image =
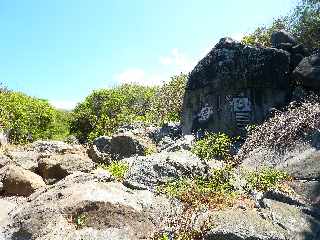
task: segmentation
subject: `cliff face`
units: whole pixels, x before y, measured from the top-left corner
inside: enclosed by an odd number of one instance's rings
[[[246,125],[263,121],[271,108],[284,106],[288,100],[288,96],[290,92],[289,79],[290,58],[289,53],[283,50],[274,48],[257,48],[244,45],[229,38],[223,38],[209,53],[205,58],[201,60],[191,73],[189,77],[184,100],[183,111],[183,132],[186,133],[201,131],[207,129],[214,131],[221,131],[230,134],[240,134]]]

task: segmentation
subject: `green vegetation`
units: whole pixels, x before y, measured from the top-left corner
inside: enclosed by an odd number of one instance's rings
[[[102,164],[97,167],[99,167],[106,170],[110,172],[112,176],[116,178],[116,180],[121,181],[123,180],[124,176],[128,170],[129,167],[128,164],[120,162],[113,162],[109,165],[106,165]]]
[[[235,194],[236,196],[235,190],[232,184],[233,176],[233,170],[231,166],[228,166],[222,169],[214,170],[210,176],[205,178],[203,177],[198,177],[194,179],[190,179],[186,178],[171,182],[165,184],[161,186],[159,186],[158,191],[167,195],[171,197],[175,197],[188,204],[194,207],[199,207],[204,205],[213,208],[220,208],[232,205]]]
[[[270,38],[273,31],[278,30],[286,30],[296,38],[299,42],[303,44],[310,49],[319,48],[320,46],[320,34],[319,30],[320,24],[320,0],[301,0],[292,12],[288,15],[277,19],[269,26],[265,26],[259,27],[252,33],[244,37],[242,41],[247,44],[256,45],[271,46]]]
[[[112,89],[104,89],[95,91],[90,95],[81,103],[75,108],[72,121],[71,122],[71,132],[82,142],[90,141],[99,136],[104,135],[111,135],[117,128],[123,124],[138,121],[146,121],[147,114],[147,110],[150,109],[150,102],[152,97],[155,93],[155,88],[151,88],[142,86],[126,84]]]
[[[232,144],[232,139],[227,135],[223,133],[206,133],[204,137],[196,142],[192,148],[192,152],[197,155],[200,159],[205,160],[211,160],[215,158],[227,160],[230,156],[230,148]]]
[[[265,191],[273,189],[278,189],[283,181],[291,180],[288,174],[283,171],[278,170],[270,168],[264,168],[263,170],[251,172],[246,175],[246,178],[248,189],[255,189],[261,191]]]
[[[68,127],[67,123],[69,118],[69,113],[60,111],[55,109],[45,100],[34,98],[19,92],[15,92],[7,90],[2,90],[0,93],[0,127],[8,131],[9,141],[14,144],[25,143],[39,139],[62,139],[68,135]]]
[[[151,103],[151,107],[149,117],[150,122],[161,125],[165,123],[171,122],[175,122],[180,121],[184,94],[187,81],[187,74],[182,74],[172,77],[170,81],[161,87],[157,89],[157,91],[152,99]]]
[[[83,228],[85,225],[88,219],[87,215],[84,213],[80,213],[82,214],[77,214],[74,218],[74,223],[76,224],[76,228],[79,229]]]
[[[116,129],[122,125],[137,122],[142,122],[156,124],[160,124],[171,121],[179,121],[180,119],[182,102],[185,89],[186,75],[182,74],[172,78],[171,81],[161,87],[149,87],[131,84],[127,84],[110,89],[104,89],[95,91],[90,95],[81,103],[75,108],[71,122],[70,128],[72,133],[82,142],[91,141],[98,136],[105,135],[112,135]]]

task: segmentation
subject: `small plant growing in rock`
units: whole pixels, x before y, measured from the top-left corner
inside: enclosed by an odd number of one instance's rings
[[[161,193],[167,194],[168,196],[177,198],[186,203],[194,207],[207,206],[213,208],[222,208],[226,206],[232,205],[233,199],[235,195],[235,190],[232,185],[233,173],[232,166],[228,166],[222,169],[214,170],[210,177],[198,177],[194,179],[190,179],[186,178],[167,183],[164,185],[159,187],[158,190]]]
[[[247,184],[249,189],[255,189],[261,191],[265,191],[273,189],[278,189],[283,182],[291,179],[289,175],[283,171],[278,170],[270,168],[261,169],[263,170],[248,173],[246,177]]]
[[[99,165],[99,167],[106,170],[110,172],[112,176],[116,178],[116,180],[121,181],[123,180],[124,176],[128,170],[129,167],[127,163],[119,162],[113,162],[109,165]]]
[[[144,155],[147,156],[153,154],[157,152],[157,148],[153,145],[149,146],[144,150]]]
[[[206,133],[204,137],[196,142],[192,149],[192,152],[197,155],[197,156],[203,160],[211,160],[215,158],[226,160],[230,157],[230,150],[232,143],[232,139],[227,135],[223,133]]]
[[[76,215],[74,219],[74,223],[76,224],[76,228],[79,229],[83,228],[85,225],[88,219],[87,215],[85,213],[81,213],[81,214]]]

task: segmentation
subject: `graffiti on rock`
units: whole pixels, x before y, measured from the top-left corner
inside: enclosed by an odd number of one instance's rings
[[[210,107],[207,103],[200,111],[197,115],[198,119],[199,122],[203,122],[208,120],[213,113],[213,109],[214,108]]]
[[[237,126],[239,129],[243,129],[248,125],[249,125],[251,121],[251,117],[252,109],[251,103],[248,97],[234,97],[232,102],[233,104],[233,110],[235,114],[235,118]]]

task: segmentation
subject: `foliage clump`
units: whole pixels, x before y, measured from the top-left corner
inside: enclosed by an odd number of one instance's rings
[[[269,26],[262,26],[257,28],[253,33],[249,34],[242,39],[243,43],[256,46],[256,45],[261,46],[270,47],[271,43],[270,39],[273,31],[285,30],[291,34],[301,43],[308,48],[312,50],[313,49],[320,48],[320,34],[319,30],[320,24],[320,4],[319,0],[301,0],[291,13],[283,17],[281,17],[273,21],[273,23]]]
[[[275,169],[269,168],[264,168],[259,171],[255,171],[249,172],[246,176],[247,186],[249,190],[253,190],[254,189],[260,191],[265,191],[274,189],[278,189],[283,182],[291,179],[289,175],[286,172]]]
[[[0,127],[8,132],[9,141],[12,143],[17,144],[25,143],[39,139],[62,139],[68,135],[69,131],[68,122],[70,113],[57,110],[50,105],[47,100],[40,99],[28,96],[22,93],[5,90],[0,90]]]
[[[226,166],[225,168],[221,169],[214,170],[210,176],[206,177],[197,177],[193,179],[185,178],[181,179],[171,182],[169,182],[158,188],[159,192],[163,193],[171,197],[177,198],[193,207],[207,206],[213,208],[220,208],[232,205],[235,192],[232,182],[233,178],[233,170],[231,166]]]
[[[82,143],[90,141],[99,136],[104,135],[112,135],[120,126],[137,122],[143,122],[157,125],[167,122],[180,120],[181,111],[186,80],[186,75],[182,74],[172,78],[171,81],[160,87],[154,87],[142,86],[134,84],[126,84],[110,89],[103,89],[95,91],[76,107],[74,111],[70,127],[71,133],[75,135]]]
[[[150,122],[161,125],[170,122],[175,122],[180,121],[182,111],[182,107],[185,90],[186,85],[187,81],[187,75],[182,73],[178,75],[171,78],[171,80],[159,88],[157,90],[151,102],[150,117]]]
[[[113,162],[109,165],[105,165],[103,164],[98,166],[101,168],[106,170],[110,172],[113,177],[115,177],[116,180],[121,181],[122,181],[125,175],[129,168],[128,164],[126,163],[116,161],[114,162]]]
[[[150,101],[155,92],[155,88],[146,87],[137,85],[126,84],[121,86],[110,89],[103,89],[95,91],[74,109],[73,118],[71,122],[71,132],[82,142],[90,141],[99,136],[104,135],[110,135],[114,133],[117,128],[124,124],[131,123],[135,121],[146,121],[147,112],[150,107]]]
[[[215,158],[226,160],[230,157],[230,149],[233,141],[232,140],[229,136],[223,133],[206,133],[204,137],[196,142],[192,148],[192,152],[197,155],[200,159],[205,160],[211,160]]]

